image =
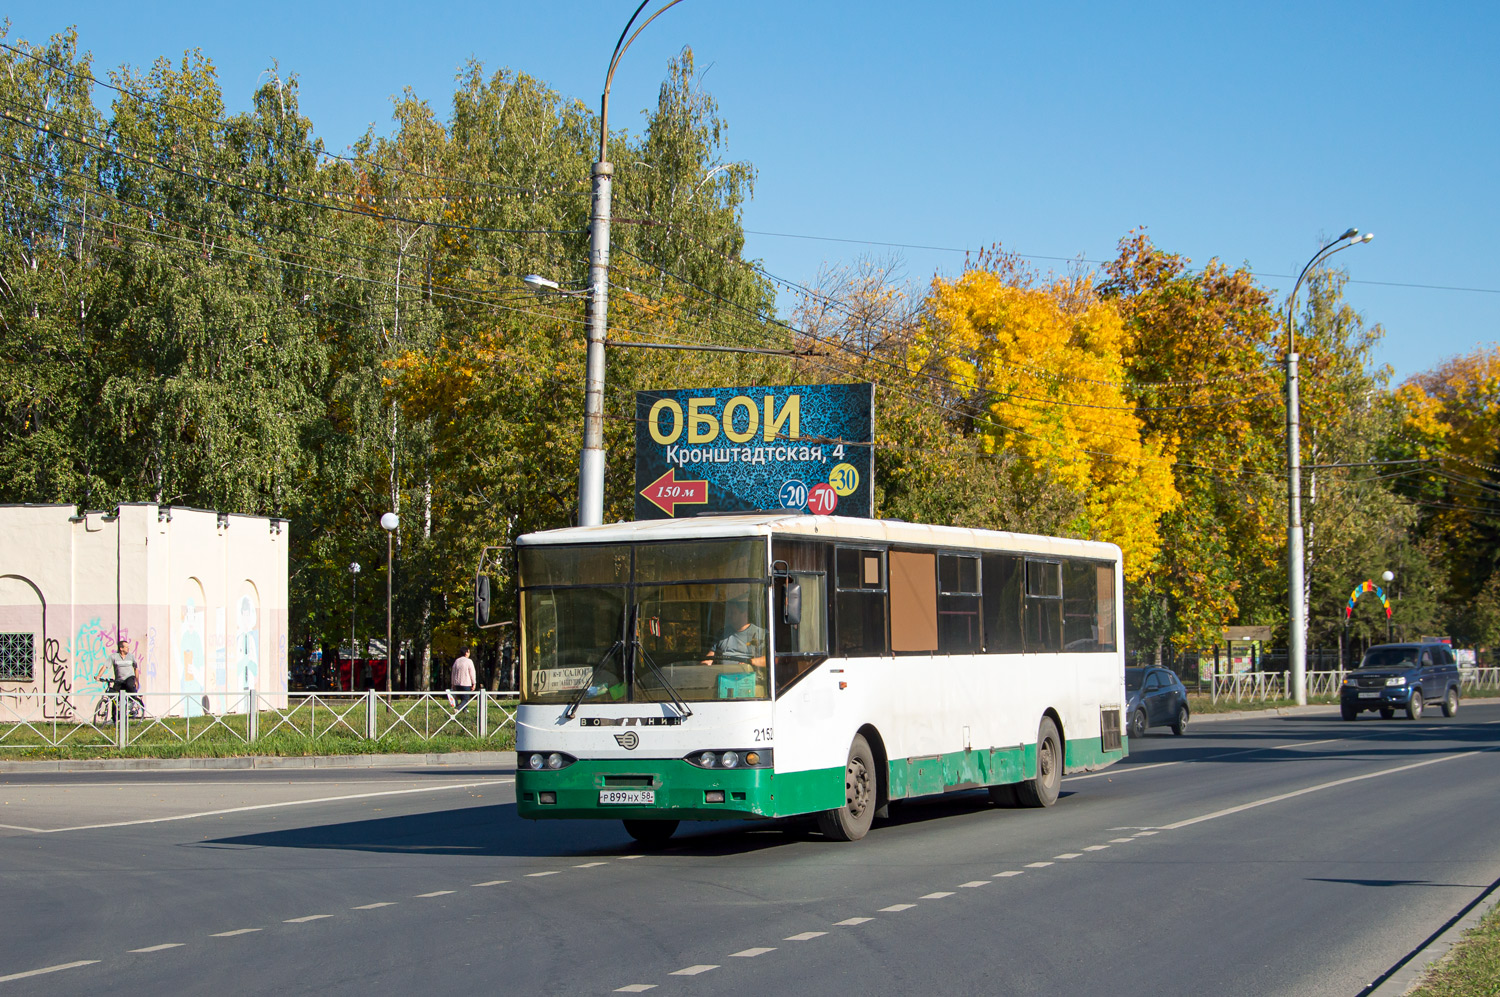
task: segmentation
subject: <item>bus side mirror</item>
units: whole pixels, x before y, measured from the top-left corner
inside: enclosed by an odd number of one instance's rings
[[[481,572],[476,575],[475,592],[475,627],[484,627],[489,623],[491,610],[491,599],[490,580],[488,576]]]
[[[784,607],[784,622],[789,625],[796,626],[800,624],[802,613],[801,584],[793,578],[788,578],[785,583],[783,599]]]

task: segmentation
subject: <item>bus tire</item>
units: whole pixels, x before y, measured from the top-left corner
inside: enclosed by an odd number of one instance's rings
[[[993,785],[988,787],[988,794],[991,801],[995,806],[1003,808],[1014,808],[1020,806],[1020,802],[1017,796],[1017,784],[1005,784],[1003,785]]]
[[[1017,795],[1022,806],[1033,808],[1049,807],[1055,803],[1059,795],[1063,763],[1061,738],[1054,721],[1049,717],[1043,717],[1039,727],[1037,743],[1037,777],[1016,785]]]
[[[839,841],[855,841],[864,837],[872,824],[877,804],[878,780],[873,753],[863,735],[856,734],[850,747],[845,772],[845,802],[843,806],[818,813],[816,817],[818,828],[827,839]]]
[[[627,833],[635,840],[644,845],[661,845],[672,837],[679,825],[679,820],[638,819],[624,819],[622,822]]]

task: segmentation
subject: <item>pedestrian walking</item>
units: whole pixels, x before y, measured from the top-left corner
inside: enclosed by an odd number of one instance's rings
[[[450,673],[450,694],[458,692],[456,708],[462,710],[473,697],[473,692],[476,687],[476,674],[473,660],[469,657],[470,649],[467,645],[453,662]]]

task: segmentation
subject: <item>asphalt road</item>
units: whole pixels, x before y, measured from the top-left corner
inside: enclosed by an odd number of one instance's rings
[[[807,826],[687,825],[667,849],[643,854],[614,822],[523,822],[515,816],[512,772],[492,768],[0,775],[0,993],[552,993],[763,994],[806,993],[1356,995],[1387,973],[1500,878],[1500,705],[1466,705],[1454,719],[1343,722],[1320,716],[1235,720],[1137,739],[1125,764],[1064,782],[1064,797],[1049,811],[995,809],[980,792],[905,805],[858,844],[825,843]]]

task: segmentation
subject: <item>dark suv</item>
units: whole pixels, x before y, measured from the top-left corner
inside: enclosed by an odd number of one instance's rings
[[[1409,719],[1418,719],[1427,703],[1440,700],[1444,716],[1451,717],[1458,711],[1460,696],[1460,676],[1452,650],[1444,643],[1411,643],[1379,645],[1369,648],[1357,669],[1348,673],[1341,686],[1341,713],[1344,720],[1353,721],[1364,710],[1378,710],[1382,718],[1390,719],[1398,709],[1404,710]]]

